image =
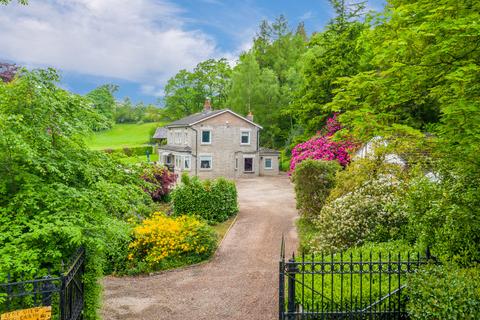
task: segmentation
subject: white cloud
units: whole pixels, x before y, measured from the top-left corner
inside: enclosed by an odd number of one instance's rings
[[[157,93],[156,87],[162,84],[180,69],[194,67],[199,61],[223,55],[218,51],[215,40],[198,30],[188,30],[181,17],[182,9],[166,0],[49,0],[47,1],[32,1],[25,7],[12,4],[0,9],[0,57],[22,64],[37,66],[51,66],[67,71],[71,71],[83,74],[123,79],[150,85],[142,88],[145,92]]]

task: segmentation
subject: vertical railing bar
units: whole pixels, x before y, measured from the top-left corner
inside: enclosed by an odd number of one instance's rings
[[[388,257],[388,290],[389,294],[388,299],[389,311],[391,308],[391,276],[392,272],[391,263],[391,253],[389,250]]]
[[[311,276],[311,286],[312,290],[311,295],[311,304],[312,310],[314,307],[314,293],[313,289],[315,289],[314,285],[315,271],[314,254],[315,253],[312,253],[311,270],[312,271]]]
[[[382,297],[382,273],[383,269],[382,260],[382,255],[380,251],[379,254],[379,266],[378,264],[379,272],[379,290],[378,299],[380,300]]]
[[[363,282],[363,258],[362,251],[360,251],[360,261],[359,265],[360,269],[359,272],[360,270],[360,304],[359,308],[362,309],[363,309],[363,302],[362,304],[363,296],[363,286],[362,288]]]
[[[335,307],[334,306],[334,257],[333,252],[332,250],[330,254],[331,264],[331,269],[330,267],[331,275],[331,311],[334,311]]]
[[[304,298],[305,280],[304,275],[305,277],[305,255],[303,251],[302,253],[302,284],[302,320],[303,318],[304,308],[305,302]],[[312,289],[314,289],[313,287]]]
[[[343,304],[343,251],[341,251],[340,254],[340,266],[341,282],[340,299],[340,306],[344,305]]]
[[[401,254],[399,251],[398,256],[398,288],[402,287],[401,286]],[[398,311],[398,319],[401,319],[401,314],[400,310],[401,302],[401,290],[399,290],[398,293],[398,307],[397,305]]]
[[[370,307],[372,304],[372,283],[373,265],[372,256],[372,252],[370,249],[369,260],[369,301]],[[372,308],[370,308],[370,315],[369,317],[371,320],[372,316]]]
[[[354,269],[353,262],[353,255],[351,251],[350,254],[350,306],[351,304],[350,308],[352,309],[353,301],[353,273]]]
[[[322,288],[321,307],[322,313],[325,309],[324,300],[324,275],[325,267],[324,252],[322,251],[321,257],[322,261],[321,266],[321,270],[322,280],[321,278],[322,284]]]

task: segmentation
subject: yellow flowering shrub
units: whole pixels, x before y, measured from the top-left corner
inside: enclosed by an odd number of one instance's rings
[[[156,270],[160,270],[198,262],[207,258],[214,252],[217,242],[216,235],[213,229],[204,222],[190,216],[169,217],[160,212],[156,212],[150,218],[146,219],[133,230],[133,241],[129,246],[129,254],[128,259],[144,265],[141,269]]]

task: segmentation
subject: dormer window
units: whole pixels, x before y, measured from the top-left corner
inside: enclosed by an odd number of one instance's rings
[[[241,145],[250,145],[250,131],[241,131]]]
[[[211,144],[211,130],[202,130],[201,133],[201,143],[204,144]]]

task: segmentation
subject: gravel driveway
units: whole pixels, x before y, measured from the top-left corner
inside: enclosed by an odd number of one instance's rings
[[[152,276],[115,278],[107,276],[104,280],[104,298],[102,314],[105,320],[116,319],[147,319],[151,320],[164,319],[207,319],[211,320],[222,319],[278,319],[278,262],[282,232],[286,235],[287,253],[293,250],[297,242],[294,223],[296,216],[293,188],[286,175],[275,177],[262,177],[240,180],[237,184],[239,194],[240,210],[237,221],[229,232],[212,260],[208,263],[176,271],[172,271]]]

